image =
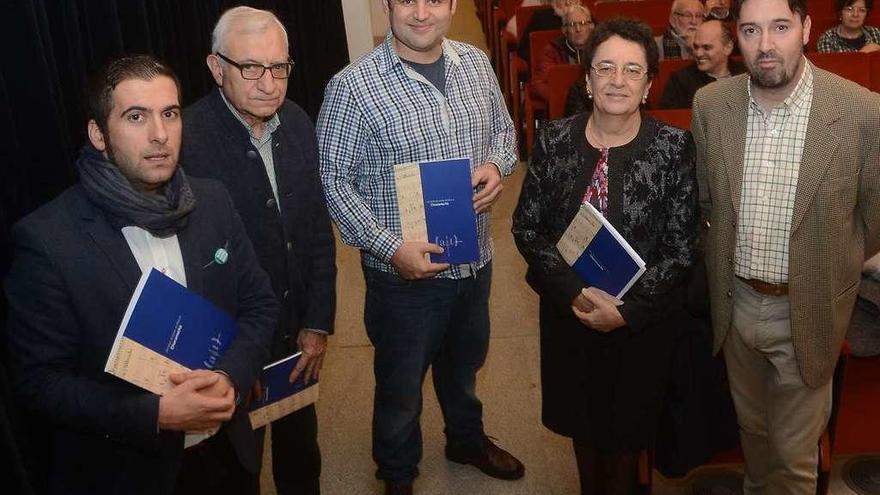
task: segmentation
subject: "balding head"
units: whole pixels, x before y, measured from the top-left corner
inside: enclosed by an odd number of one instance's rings
[[[728,74],[728,59],[733,49],[733,44],[728,28],[721,21],[711,20],[703,23],[696,31],[693,42],[694,58],[699,70],[716,77]]]

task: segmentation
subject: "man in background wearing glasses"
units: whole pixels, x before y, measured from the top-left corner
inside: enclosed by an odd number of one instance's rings
[[[700,0],[675,0],[672,4],[669,20],[670,24],[662,35],[655,37],[659,50],[660,59],[693,59],[692,43],[697,29],[704,20],[704,8]]]
[[[206,61],[218,88],[186,109],[181,163],[190,175],[217,178],[228,187],[264,270],[268,273],[281,308],[272,351],[273,362],[301,350],[303,355],[290,380],[304,373],[306,380],[317,379],[323,360],[328,336],[333,330],[335,307],[335,245],[318,172],[318,157],[313,126],[303,110],[285,97],[292,68],[287,34],[281,22],[270,12],[239,6],[224,13],[213,30],[211,52]],[[272,423],[273,476],[279,494],[318,494],[321,464],[315,407],[310,405]]]

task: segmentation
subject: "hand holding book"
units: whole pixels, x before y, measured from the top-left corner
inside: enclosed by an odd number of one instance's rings
[[[624,303],[618,299],[595,287],[584,288],[572,303],[572,310],[575,316],[585,325],[595,330],[603,332],[609,332],[626,325],[625,321],[617,308]]]

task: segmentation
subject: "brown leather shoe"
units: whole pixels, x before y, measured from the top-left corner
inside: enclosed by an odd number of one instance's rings
[[[400,484],[385,480],[385,488],[384,495],[413,495],[413,484]]]
[[[459,448],[447,444],[445,451],[446,459],[457,463],[472,465],[491,477],[506,480],[516,480],[522,478],[525,472],[524,466],[521,462],[508,452],[495,445],[489,438],[484,438],[483,448]]]

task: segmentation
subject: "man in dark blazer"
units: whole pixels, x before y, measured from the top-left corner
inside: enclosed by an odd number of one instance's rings
[[[284,97],[292,67],[285,28],[272,13],[247,7],[236,7],[224,13],[214,29],[212,52],[206,59],[218,88],[185,110],[182,164],[190,175],[215,178],[227,185],[263,268],[268,272],[281,309],[272,352],[272,361],[300,351],[304,352],[291,379],[304,372],[306,381],[318,378],[329,335],[333,331],[335,312],[335,244],[323,192],[317,173],[318,156],[313,125],[302,109]],[[318,494],[321,465],[315,408],[312,404],[272,423],[273,476],[279,494]]]
[[[13,230],[14,260],[5,284],[9,305],[8,329],[13,381],[22,405],[47,434],[43,446],[48,494],[99,494],[244,493],[253,483],[259,460],[243,402],[267,357],[277,314],[277,303],[225,188],[213,180],[187,179],[177,165],[182,129],[178,79],[166,65],[149,56],[130,56],[112,60],[95,78],[89,94],[89,141],[76,162],[81,182],[22,220]],[[171,375],[172,389],[160,397],[103,371],[119,327],[142,273],[156,267],[235,318],[238,333],[214,370],[197,370]],[[219,428],[219,432],[184,451],[185,435]],[[225,482],[227,474],[240,472],[251,473],[249,486],[233,486]],[[209,468],[200,462],[206,451],[224,452],[223,463]]]
[[[812,26],[805,0],[738,0],[734,4],[739,46],[749,73],[719,81],[700,89],[695,96],[691,129],[696,145],[700,200],[710,224],[705,246],[715,353],[723,349],[746,462],[744,489],[745,494],[813,494],[817,484],[818,442],[831,414],[832,378],[858,294],[863,262],[880,249],[880,96],[852,82],[813,66],[802,54]]]

